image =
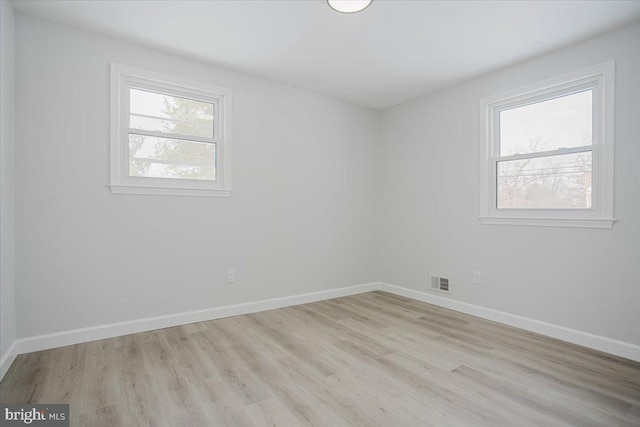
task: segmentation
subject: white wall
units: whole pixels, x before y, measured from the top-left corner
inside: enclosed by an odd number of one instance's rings
[[[15,206],[14,183],[15,172],[14,165],[15,141],[14,116],[14,13],[10,2],[0,1],[0,159],[0,356],[8,356],[7,352],[16,339],[15,294],[15,245],[14,222]]]
[[[374,206],[374,160],[379,114],[316,94],[18,14],[16,37],[16,122],[19,142],[16,152],[17,313],[19,338],[97,325],[360,284],[373,281],[372,213]],[[114,195],[107,189],[109,169],[109,65],[111,61],[233,89],[233,182],[235,192],[231,199]],[[237,284],[225,283],[228,265],[237,269]]]
[[[383,281],[420,290],[427,290],[429,273],[441,274],[451,279],[453,299],[640,345],[640,157],[640,23],[618,31],[512,67],[392,109],[383,113],[383,174],[382,219],[386,226],[382,242]],[[550,78],[613,59],[616,59],[615,140],[615,216],[618,220],[612,230],[479,225],[479,206],[480,98]],[[482,271],[484,284],[472,285],[472,270]]]
[[[377,280],[426,291],[429,273],[446,274],[453,282],[450,298],[640,345],[640,168],[636,165],[640,159],[640,25],[636,25],[445,90],[379,114],[319,95],[26,16],[16,17],[16,121],[18,144],[16,150],[16,264],[18,336],[22,337],[353,285]],[[616,224],[612,230],[480,226],[479,221],[479,98],[610,60],[616,59]],[[108,62],[112,61],[227,87],[233,89],[234,195],[229,199],[113,195],[108,191],[109,149]],[[237,268],[238,284],[226,285],[224,272],[230,266]],[[472,270],[481,270],[485,284],[472,285]]]

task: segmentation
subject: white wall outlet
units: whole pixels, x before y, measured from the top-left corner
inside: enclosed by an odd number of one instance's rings
[[[476,284],[481,284],[482,282],[482,275],[480,271],[474,271],[473,274],[473,283]]]
[[[230,269],[228,270],[227,271],[227,283],[235,283],[236,281],[236,273],[235,269]]]

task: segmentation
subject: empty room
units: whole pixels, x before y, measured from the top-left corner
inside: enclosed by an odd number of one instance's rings
[[[640,1],[214,0],[0,0],[0,426],[467,426],[640,426]]]

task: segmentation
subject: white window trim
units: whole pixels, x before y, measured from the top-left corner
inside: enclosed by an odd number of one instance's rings
[[[113,194],[162,195],[213,197],[230,197],[232,193],[231,176],[231,90],[202,83],[183,79],[113,63],[111,63],[110,154],[110,188]],[[135,87],[168,92],[179,96],[183,96],[214,103],[216,107],[214,134],[217,151],[216,181],[135,177],[128,176],[128,121],[125,104],[128,100],[128,89],[133,82]]]
[[[613,214],[614,180],[614,85],[615,73],[614,62],[612,61],[531,85],[485,98],[481,100],[481,132],[483,143],[481,151],[480,178],[480,224],[600,228],[612,228],[615,219]],[[497,209],[496,196],[496,160],[499,156],[499,143],[493,117],[495,113],[509,105],[520,103],[524,100],[545,99],[557,93],[568,93],[580,87],[594,87],[594,97],[593,172],[593,209]],[[571,152],[575,149],[565,149],[558,152]]]

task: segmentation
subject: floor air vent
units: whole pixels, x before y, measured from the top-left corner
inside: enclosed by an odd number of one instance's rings
[[[448,293],[449,291],[449,279],[441,277],[435,276],[431,276],[431,290]]]

